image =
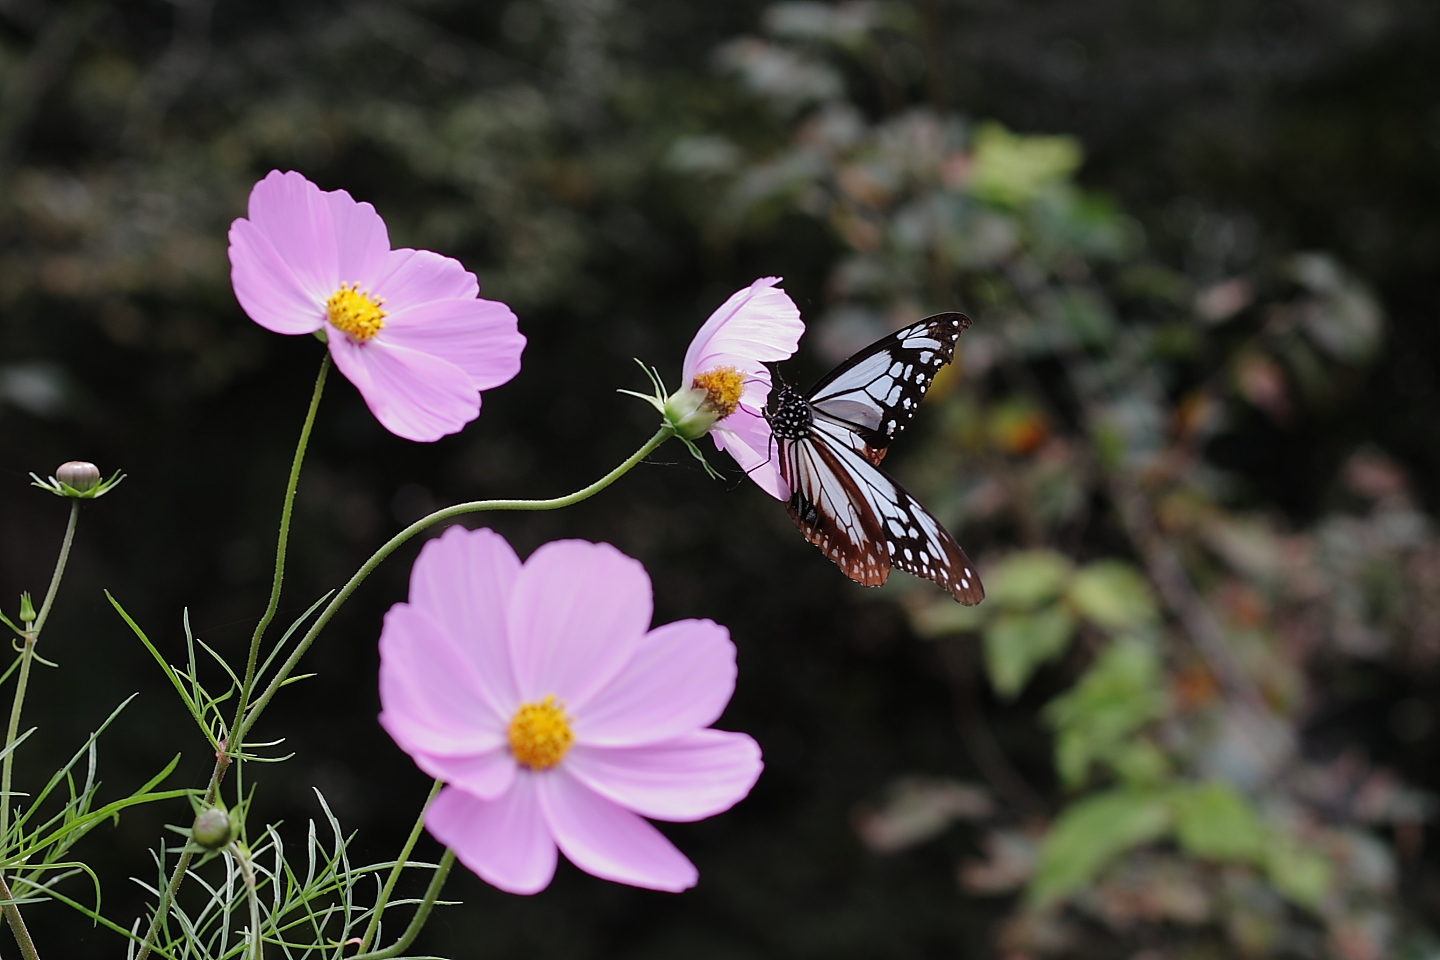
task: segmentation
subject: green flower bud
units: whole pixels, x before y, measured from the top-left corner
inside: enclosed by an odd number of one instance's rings
[[[83,461],[68,461],[57,468],[54,478],[81,493],[88,492],[100,484],[101,474],[97,466],[92,463]]]
[[[707,391],[699,387],[678,391],[665,400],[663,411],[666,421],[679,436],[687,440],[694,440],[704,436],[719,419],[715,411],[709,408]]]
[[[34,608],[31,596],[28,592],[22,592],[20,599],[19,618],[22,622],[29,623],[37,619],[37,614]]]
[[[695,376],[690,388],[678,391],[665,400],[663,412],[667,422],[682,439],[693,441],[706,434],[716,423],[732,414],[738,406],[743,389],[743,376],[735,367],[718,367]]]
[[[219,849],[232,841],[238,832],[230,814],[222,807],[217,806],[205,809],[197,815],[192,828],[192,838],[199,845],[208,849]]]

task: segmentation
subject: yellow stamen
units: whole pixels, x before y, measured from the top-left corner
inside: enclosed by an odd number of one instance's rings
[[[357,342],[363,342],[375,336],[384,326],[383,319],[387,313],[380,307],[385,301],[381,298],[374,298],[366,291],[360,291],[355,283],[342,283],[340,288],[326,301],[329,322],[337,329],[348,335]]]
[[[743,388],[743,376],[736,367],[722,366],[698,374],[693,378],[692,387],[705,390],[707,395],[703,405],[719,419],[723,419],[733,413],[739,404]]]
[[[568,751],[575,737],[561,704],[552,693],[538,703],[525,703],[517,710],[508,728],[508,737],[512,753],[518,762],[534,770],[544,770],[556,766]]]

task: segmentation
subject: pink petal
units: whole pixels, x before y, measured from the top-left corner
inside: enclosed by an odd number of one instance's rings
[[[602,689],[631,658],[652,617],[651,584],[642,565],[609,545],[574,540],[550,542],[537,549],[521,567],[509,605],[507,629],[520,696],[528,703],[552,694],[566,704],[567,713],[578,715],[598,690]]]
[[[758,744],[745,734],[705,728],[655,745],[619,748],[574,745],[563,760],[565,770],[597,794],[643,816],[666,821],[694,821],[725,811],[749,793],[763,768]]]
[[[677,892],[693,887],[698,878],[697,869],[657,829],[637,815],[602,798],[557,768],[546,777],[537,778],[541,808],[552,835],[568,859],[581,869],[600,878],[650,889]]]
[[[537,800],[534,776],[522,771],[509,792],[493,800],[481,800],[453,787],[447,787],[436,797],[426,815],[426,825],[433,837],[454,850],[460,861],[487,882],[512,894],[534,894],[548,886],[553,876],[557,861],[557,849]]]
[[[323,326],[325,317],[324,299],[307,292],[266,236],[253,222],[242,218],[233,221],[229,234],[229,257],[232,267],[232,285],[237,299],[248,316],[261,326],[274,332],[293,335],[313,332]]]
[[[363,286],[363,280],[379,273],[391,253],[388,231],[384,222],[369,202],[356,202],[347,191],[338,190],[321,193],[329,204],[334,226],[337,258],[337,271],[341,282],[348,282]]]
[[[760,279],[733,295],[711,315],[692,340],[686,353],[683,366],[684,385],[688,386],[696,374],[720,366],[734,366],[752,377],[762,370],[762,363],[786,359],[794,353],[804,329],[798,308],[785,292],[777,287],[781,278],[769,277]]]
[[[408,751],[418,767],[428,775],[446,782],[481,800],[493,800],[511,790],[519,773],[519,766],[508,749],[497,749],[488,752],[467,756],[450,756]]]
[[[520,334],[515,314],[503,303],[473,298],[438,300],[409,308],[386,318],[383,334],[386,342],[443,357],[466,372],[475,388],[483,391],[506,383],[519,372],[521,353],[527,340]]]
[[[427,614],[454,640],[455,652],[467,662],[477,688],[495,714],[507,722],[521,703],[514,681],[506,632],[505,612],[521,563],[505,539],[490,529],[469,530],[457,525],[424,545],[413,567],[410,580],[409,603]]]
[[[629,746],[665,740],[708,726],[720,716],[733,693],[736,675],[735,648],[725,628],[708,620],[685,620],[661,626],[645,636],[620,674],[575,715],[574,733],[578,744],[609,746]]]
[[[790,496],[789,488],[780,474],[777,450],[769,424],[759,412],[742,404],[728,417],[716,424],[710,434],[718,448],[728,453],[751,479],[767,493],[779,500],[788,500]]]
[[[338,287],[342,279],[339,273],[336,227],[332,203],[320,189],[297,172],[272,171],[252,188],[248,208],[249,220],[270,242],[279,258],[288,268],[302,289],[317,303],[322,304]]]
[[[475,299],[479,292],[478,281],[458,261],[430,251],[402,248],[389,252],[372,277],[367,277],[363,284],[377,296],[384,298],[386,311],[398,313],[431,301],[451,299]]]
[[[480,394],[460,368],[439,357],[386,343],[384,333],[364,343],[357,343],[332,328],[329,340],[330,350],[337,367],[356,387],[377,419],[392,433],[410,440],[426,442],[457,432],[479,415]]]
[[[386,615],[380,639],[382,723],[407,752],[423,751],[435,754],[474,754],[499,748],[504,742],[509,716],[496,710],[482,693],[471,665],[460,653],[460,643],[425,612],[411,604],[395,604]]]

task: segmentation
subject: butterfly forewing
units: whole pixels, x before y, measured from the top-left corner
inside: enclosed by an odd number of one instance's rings
[[[856,353],[816,384],[807,396],[817,420],[829,420],[847,429],[846,445],[873,464],[879,465],[889,445],[913,418],[939,369],[953,359],[956,343],[961,332],[970,326],[970,318],[956,312],[931,316],[882,339]]]

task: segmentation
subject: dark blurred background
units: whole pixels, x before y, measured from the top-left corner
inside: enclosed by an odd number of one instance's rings
[[[103,793],[119,796],[182,752],[172,786],[202,785],[214,759],[152,661],[103,598],[108,588],[174,661],[184,656],[183,610],[202,639],[238,661],[265,602],[284,477],[323,346],[262,331],[243,315],[229,289],[224,237],[256,178],[280,167],[375,204],[397,244],[456,256],[521,317],[525,366],[462,434],[425,446],[390,437],[340,376],[325,395],[301,485],[280,622],[297,616],[405,523],[458,499],[562,494],[599,476],[651,434],[654,412],[615,389],[645,389],[633,356],[675,378],[689,335],[730,292],[762,275],[782,275],[813,331],[785,375],[803,382],[884,329],[948,308],[974,315],[955,377],[887,462],[997,578],[981,616],[966,620],[913,581],[871,593],[849,584],[721,454],[722,484],[672,446],[594,500],[560,513],[482,517],[525,553],[558,536],[607,540],[645,563],[656,583],[656,622],[706,616],[728,625],[740,650],[740,688],[721,725],[756,736],[768,766],[752,796],[726,816],[664,829],[701,868],[700,886],[676,897],[608,885],[564,865],[548,892],[511,898],[458,871],[419,949],[453,957],[1337,957],[1439,957],[1440,863],[1427,822],[1440,777],[1440,547],[1430,519],[1440,478],[1440,270],[1440,10],[1424,1],[934,0],[888,6],[617,0],[287,2],[0,0],[0,598],[45,589],[66,506],[27,484],[70,458],[129,474],[120,489],[83,509],[74,556],[40,652],[61,665],[32,679],[18,789],[45,776],[129,693],[141,693],[99,745]],[[287,763],[250,767],[255,817],[300,837],[322,791],[365,862],[393,857],[429,784],[377,726],[376,641],[383,611],[402,597],[417,542],[386,563],[329,628],[255,735],[286,738]],[[1193,831],[1117,843],[1076,867],[1046,835],[1088,796],[1221,781],[1289,847],[1209,848]],[[1079,776],[1056,766],[1056,738],[1099,743],[1083,710],[1046,707],[1091,679],[1113,645],[1138,637],[1159,653],[1154,704]],[[127,927],[147,901],[128,876],[155,877],[149,850],[189,809],[180,801],[130,811],[75,850],[105,879],[104,914]],[[124,942],[56,903],[26,909],[42,954],[118,956]],[[1242,728],[1256,709],[1278,730],[1281,757],[1254,758]],[[1209,627],[1231,643],[1237,673],[1204,652]],[[1068,581],[1102,562],[1098,602]],[[1066,625],[1045,634],[1042,604]]]

